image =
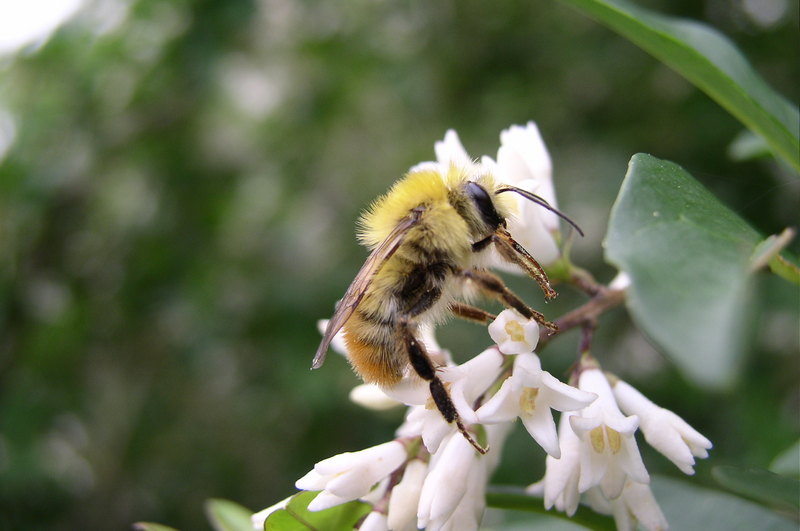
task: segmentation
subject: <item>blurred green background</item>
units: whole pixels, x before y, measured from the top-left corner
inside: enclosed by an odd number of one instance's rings
[[[308,371],[319,337],[315,321],[328,316],[366,256],[353,237],[358,212],[413,164],[433,158],[433,142],[455,127],[471,155],[496,154],[500,129],[536,120],[553,157],[560,206],[588,232],[575,246],[574,260],[608,282],[615,272],[601,261],[605,222],[631,154],[645,152],[678,162],[765,235],[798,223],[800,180],[769,158],[736,163],[726,151],[743,126],[694,87],[628,42],[557,1],[337,2],[277,0],[161,1],[88,0],[48,41],[0,56],[0,529],[127,529],[134,520],[158,521],[184,529],[206,529],[203,500],[222,496],[259,510],[294,492],[293,482],[324,457],[387,441],[402,418],[401,410],[377,414],[348,403],[347,393],[358,381],[341,358],[331,355],[322,371]],[[725,463],[767,466],[799,433],[798,289],[765,274],[760,281],[750,352],[741,381],[733,390],[701,390],[685,380],[632,328],[622,309],[603,317],[595,342],[596,357],[658,402],[679,412],[716,443],[710,460],[698,466],[699,482],[711,485],[710,466]],[[767,81],[794,102],[800,99],[798,4],[789,0],[643,1],[658,11],[705,21],[732,37]],[[495,481],[523,485],[540,479],[545,457],[522,432],[513,436]],[[460,360],[479,352],[490,340],[478,327],[453,322],[439,336]],[[572,332],[549,346],[544,366],[558,376],[573,362],[578,337]],[[560,299],[544,309],[553,318],[581,303],[581,296],[563,287]],[[542,296],[532,282],[512,278],[512,286],[536,307]],[[677,474],[663,457],[643,449],[650,471]]]

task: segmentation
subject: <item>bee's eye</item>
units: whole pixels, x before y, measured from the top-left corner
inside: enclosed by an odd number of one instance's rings
[[[494,204],[490,196],[482,186],[474,182],[469,182],[466,187],[466,191],[478,209],[484,222],[494,228],[500,226],[504,221],[495,209]]]

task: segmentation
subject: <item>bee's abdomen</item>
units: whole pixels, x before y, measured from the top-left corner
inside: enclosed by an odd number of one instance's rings
[[[344,336],[347,347],[349,360],[352,366],[365,382],[386,386],[394,385],[402,378],[404,370],[408,363],[408,357],[404,352],[401,345],[396,338],[396,331],[394,319],[357,309],[344,326]]]

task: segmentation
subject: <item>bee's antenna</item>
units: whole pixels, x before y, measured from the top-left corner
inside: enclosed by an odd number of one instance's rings
[[[576,229],[581,236],[584,236],[584,233],[578,225],[567,216],[552,206],[543,198],[533,193],[523,189],[508,185],[503,185],[495,191],[495,195],[506,192],[514,192],[552,212],[563,219]]]

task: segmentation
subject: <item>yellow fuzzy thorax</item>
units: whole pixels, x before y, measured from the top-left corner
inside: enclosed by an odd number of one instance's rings
[[[466,242],[470,239],[466,224],[457,214],[450,203],[450,192],[461,188],[469,179],[480,183],[491,195],[497,186],[490,174],[484,174],[472,179],[468,170],[451,164],[446,176],[432,166],[411,172],[396,182],[387,193],[376,200],[360,218],[358,226],[358,237],[361,243],[371,249],[379,245],[411,210],[423,204],[435,219],[429,220],[436,223],[436,232],[453,239]],[[509,202],[498,200],[501,214],[509,212]]]

